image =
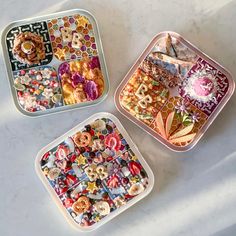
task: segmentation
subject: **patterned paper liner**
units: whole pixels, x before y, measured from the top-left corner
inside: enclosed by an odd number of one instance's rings
[[[52,48],[48,31],[47,24],[45,21],[40,21],[42,22],[37,22],[29,24],[22,25],[20,26],[14,27],[7,33],[6,40],[8,51],[10,61],[12,69],[12,71],[16,71],[18,70],[30,68],[41,65],[45,65],[49,64],[52,60],[53,57],[52,52]],[[14,43],[13,43],[16,36],[22,32],[30,32],[35,33],[43,37],[44,44],[46,52],[46,56],[45,59],[41,60],[39,64],[30,66],[26,64],[19,62],[14,56],[12,52],[13,47]]]
[[[204,127],[217,108],[221,105],[221,101],[226,97],[230,86],[229,80],[224,72],[212,65],[210,60],[203,59],[186,44],[180,41],[175,34],[167,33],[160,37],[149,53],[145,54],[144,60],[136,68],[131,76],[126,78],[126,82],[123,87],[118,88],[119,93],[118,96],[119,103],[126,112],[152,130],[151,133],[156,133],[176,151],[179,147],[187,147],[198,137]],[[164,89],[165,92],[162,106],[153,103],[157,98],[158,100]],[[153,81],[150,86],[147,81]]]
[[[108,217],[109,218],[110,213],[115,213],[123,209],[131,201],[137,198],[150,187],[149,176],[127,140],[122,134],[115,123],[111,119],[104,116],[103,118],[98,118],[87,124],[83,128],[67,138],[62,142],[51,149],[39,157],[41,173],[44,177],[44,181],[48,182],[51,190],[55,192],[63,206],[75,222],[81,228],[88,228],[98,223]]]

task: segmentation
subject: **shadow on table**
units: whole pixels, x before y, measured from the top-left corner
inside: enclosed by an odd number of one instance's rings
[[[154,191],[147,201],[152,201],[152,209],[146,209],[154,211],[153,216],[155,215],[162,228],[162,232],[168,232],[167,235],[174,235],[181,231],[181,235],[185,235],[184,232],[196,232],[192,235],[208,235],[217,230],[222,233],[227,232],[236,232],[235,223],[233,219],[235,208],[233,207],[235,200],[236,192],[233,188],[236,179],[236,175],[233,167],[236,163],[235,146],[235,138],[236,128],[235,124],[236,106],[236,94],[234,94],[226,106],[194,149],[185,153],[176,153],[166,150],[158,144],[156,153],[154,152],[145,151],[146,156],[150,159],[155,169],[157,179],[155,187],[158,191]],[[222,22],[234,22],[236,18],[230,19],[227,17],[235,16],[234,11],[236,7],[236,1],[229,1],[227,4],[215,9],[206,11],[201,20],[197,21],[193,19],[186,23],[185,27],[179,30],[180,34],[197,46],[221,64],[229,69],[233,76],[236,76],[236,67],[235,50],[236,52],[235,38],[228,37],[234,29],[234,24],[227,24]],[[164,220],[174,222],[170,227],[162,223]],[[206,230],[204,234],[197,227],[206,226]],[[218,21],[224,17],[225,21],[221,21],[223,25],[218,25]],[[224,231],[225,225],[229,225],[229,228]],[[186,157],[179,159],[177,160],[178,157]],[[163,173],[158,174],[158,170]],[[145,139],[152,142],[149,138]],[[220,220],[224,217],[224,221]]]
[[[130,224],[135,225],[139,224],[139,219],[142,219],[142,225],[151,218],[156,219],[156,223],[162,227],[162,232],[167,232],[166,235],[172,235],[179,230],[184,233],[192,229],[198,233],[198,225],[204,225],[207,220],[209,225],[205,234],[210,233],[217,229],[220,230],[224,225],[218,222],[218,218],[214,220],[214,215],[230,215],[235,209],[230,207],[233,202],[232,196],[236,196],[236,191],[231,192],[231,198],[225,198],[229,191],[228,186],[231,188],[236,177],[234,167],[236,163],[236,158],[234,154],[230,155],[235,149],[233,140],[227,137],[233,137],[236,131],[234,123],[236,111],[236,96],[235,94],[194,149],[185,153],[174,153],[168,150],[148,135],[118,114],[131,136],[138,145],[140,150],[152,168],[156,179],[154,189],[151,194],[124,214],[118,216],[116,220],[111,222],[109,226],[105,226],[97,231],[101,234],[107,235],[114,234],[125,231]],[[225,5],[206,12],[199,21],[194,20],[188,21],[183,29],[174,29],[215,59],[228,67],[235,76],[236,74],[236,62],[234,58],[234,53],[236,49],[233,38],[225,37],[225,34],[230,34],[232,30],[231,25],[225,25],[219,29],[214,27],[217,23],[219,17],[225,17],[234,15],[233,12],[236,6],[234,0]],[[95,5],[90,5],[91,9],[87,8],[88,4],[84,1],[80,1],[81,5],[79,7],[83,8],[83,6],[95,13],[101,29],[101,34],[106,36],[103,41],[108,68],[114,68],[121,53],[123,58],[128,53],[129,43],[126,39],[129,23],[122,21],[122,15],[112,2],[107,6],[99,3]],[[57,10],[71,8],[71,4],[68,1]],[[112,84],[118,85],[121,79],[118,81],[110,74]],[[113,99],[115,87],[114,85],[109,95],[109,99]],[[174,222],[170,228],[169,224],[163,222]],[[122,71],[122,64],[120,64],[118,70]],[[119,43],[120,47],[114,47],[112,46]],[[132,133],[136,133],[136,137],[132,137]],[[113,59],[114,54],[119,56]],[[223,148],[225,144],[229,149]],[[156,150],[152,148],[155,144]],[[214,225],[218,223],[217,227]]]

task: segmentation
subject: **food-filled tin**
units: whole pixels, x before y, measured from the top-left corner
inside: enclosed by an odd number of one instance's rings
[[[79,230],[84,231],[90,231],[95,229],[107,222],[149,194],[154,184],[154,177],[152,171],[119,121],[114,115],[107,113],[97,113],[86,120],[42,149],[38,154],[35,163],[37,173],[47,189],[69,222]]]
[[[108,93],[109,87],[108,75],[101,41],[97,24],[95,18],[87,11],[80,9],[76,9],[14,22],[7,26],[2,33],[2,44],[3,52],[12,94],[17,109],[24,114],[30,116],[37,116],[50,113],[85,107],[96,104],[104,100]]]
[[[151,42],[127,74],[117,89],[115,97],[115,102],[117,107],[120,112],[155,138],[169,148],[175,151],[185,151],[191,149],[199,140],[217,116],[234,92],[235,84],[229,72],[216,62],[206,55],[177,33],[165,31],[158,34]]]

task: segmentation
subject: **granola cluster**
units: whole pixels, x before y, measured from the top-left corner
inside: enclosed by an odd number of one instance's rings
[[[13,54],[17,60],[23,63],[30,65],[37,64],[46,57],[45,50],[43,39],[40,35],[34,33],[28,32],[24,32],[19,34],[15,37],[13,48]]]

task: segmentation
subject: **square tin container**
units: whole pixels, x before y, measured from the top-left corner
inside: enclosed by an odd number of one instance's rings
[[[199,140],[217,116],[234,92],[235,84],[229,72],[216,62],[206,55],[177,33],[165,31],[158,34],[150,43],[127,74],[118,87],[115,96],[115,103],[118,110],[124,115],[167,147],[175,151],[186,151],[192,148]]]
[[[62,111],[78,108],[82,108],[97,104],[106,98],[109,88],[108,75],[101,41],[97,23],[93,15],[87,11],[80,9],[66,11],[48,15],[14,22],[10,24],[3,30],[1,40],[3,52],[11,90],[14,102],[18,110],[24,114],[32,117]]]
[[[114,115],[107,113],[97,113],[72,129],[42,149],[38,154],[35,162],[36,172],[52,197],[70,224],[80,231],[90,231],[95,229],[107,222],[149,194],[153,187],[154,183],[154,177],[152,171],[127,133],[119,121]]]

